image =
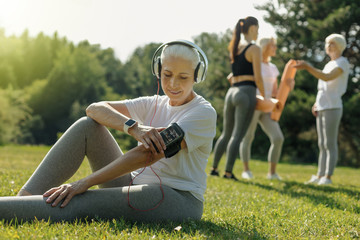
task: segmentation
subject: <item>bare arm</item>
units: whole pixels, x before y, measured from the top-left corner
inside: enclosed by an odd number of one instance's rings
[[[91,187],[102,183],[107,182],[116,178],[124,175],[132,171],[152,164],[164,157],[162,153],[153,155],[151,151],[147,149],[142,145],[140,145],[129,151],[108,165],[86,177],[75,182],[68,184],[64,184],[58,187],[53,188],[44,193],[43,197],[49,197],[46,201],[48,203],[52,203],[52,206],[57,206],[63,199],[64,201],[61,205],[61,207],[65,207],[75,195],[81,194]]]
[[[126,121],[130,118],[130,114],[125,104],[121,102],[107,102],[103,101],[105,102],[100,102],[94,103],[92,104],[87,107],[86,112],[87,116],[93,119],[100,124],[120,131],[124,131],[124,125]]]
[[[261,63],[262,55],[260,47],[257,46],[257,45],[253,45],[251,51],[251,57],[254,73],[254,74],[256,85],[260,92],[263,97],[265,96],[265,95],[262,76],[261,71]]]
[[[275,82],[274,82],[271,96],[272,98],[276,98],[278,90],[278,85],[277,78]]]
[[[120,131],[124,131],[124,125],[126,121],[130,118],[130,114],[125,104],[120,101],[108,102],[100,102],[91,104],[86,110],[87,116],[93,119],[100,124]],[[150,149],[155,155],[156,151],[154,145],[162,152],[166,149],[165,144],[163,140],[158,132],[164,128],[160,128],[156,129],[152,127],[137,124],[128,131],[130,135],[140,142],[144,144],[145,148]]]
[[[321,70],[314,67],[305,61],[297,61],[297,63],[294,67],[298,69],[303,69],[307,70],[310,74],[319,79],[321,79],[325,81],[330,81],[340,76],[343,72],[343,70],[339,67],[338,67],[334,69],[329,73],[323,73]]]

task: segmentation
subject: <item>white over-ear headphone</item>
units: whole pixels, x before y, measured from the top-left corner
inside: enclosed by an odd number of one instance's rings
[[[194,79],[196,83],[199,83],[205,80],[208,66],[208,61],[206,56],[199,46],[189,41],[185,40],[175,40],[177,41],[173,41],[162,44],[155,52],[152,58],[152,62],[151,66],[153,75],[160,79],[161,71],[161,58],[158,54],[165,46],[179,44],[184,45],[188,47],[193,48],[197,51],[202,59],[200,61],[195,69],[194,75]]]

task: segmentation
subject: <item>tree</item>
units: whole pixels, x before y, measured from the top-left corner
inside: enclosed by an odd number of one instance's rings
[[[100,99],[105,94],[106,84],[104,77],[104,70],[96,57],[96,55],[88,51],[87,47],[79,47],[72,50],[71,48],[65,48],[58,53],[58,57],[53,68],[48,76],[48,79],[43,87],[41,92],[39,92],[30,99],[31,106],[36,114],[40,115],[46,127],[38,135],[38,141],[45,142],[49,144],[55,142],[57,133],[65,130],[71,123],[70,117],[76,106],[75,103],[85,106]]]
[[[229,56],[227,49],[227,47],[230,41],[232,34],[231,30],[228,29],[225,33],[221,34],[209,33],[202,33],[194,38],[194,42],[203,50],[207,57],[209,63],[206,81],[194,87],[195,91],[210,101],[217,112],[217,130],[216,139],[220,136],[222,128],[223,111],[224,101],[225,95],[230,85],[226,78],[231,71]]]
[[[31,109],[26,105],[23,91],[19,90],[14,90],[10,87],[6,89],[0,89],[0,145],[7,144],[11,142],[21,142],[22,137],[22,133],[21,128],[23,124],[27,119],[31,118]]]

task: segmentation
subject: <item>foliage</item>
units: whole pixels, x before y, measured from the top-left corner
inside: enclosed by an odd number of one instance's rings
[[[0,145],[7,144],[11,142],[20,143],[22,139],[27,134],[21,131],[21,127],[27,120],[32,119],[30,115],[31,111],[26,104],[23,96],[23,91],[19,90],[14,90],[10,87],[6,89],[0,89]]]
[[[107,99],[115,100],[122,98],[114,90],[122,88],[117,81],[121,82],[121,62],[115,58],[113,50],[109,49],[102,50],[99,45],[91,45],[86,41],[81,42],[76,46],[64,38],[60,40],[56,32],[51,38],[40,33],[34,38],[29,37],[27,30],[19,37],[5,37],[4,31],[0,31],[0,89],[11,87],[15,93],[21,91],[22,95],[20,99],[24,104],[24,108],[28,107],[32,117],[23,118],[23,124],[18,126],[18,121],[14,120],[10,122],[23,132],[21,141],[16,140],[15,132],[8,127],[8,134],[15,135],[6,137],[7,142],[42,143],[53,144],[56,139],[57,133],[65,131],[75,119],[85,114],[85,109],[91,102]],[[4,116],[0,116],[0,121],[5,122]],[[9,106],[6,111],[15,111]],[[5,143],[3,140],[0,144]]]
[[[205,50],[209,63],[208,71],[206,81],[198,85],[195,85],[195,91],[210,101],[217,112],[217,137],[220,135],[222,127],[223,111],[224,100],[226,92],[230,85],[226,78],[226,77],[230,72],[231,70],[228,52],[225,50],[231,38],[232,31],[228,30],[223,34],[217,34],[203,33],[198,36],[194,37],[194,41],[198,46]]]
[[[330,186],[319,186],[302,184],[316,171],[316,166],[308,165],[295,165],[280,163],[278,167],[278,172],[285,180],[280,182],[266,180],[267,163],[252,159],[251,163],[255,179],[251,181],[241,181],[236,182],[216,177],[208,177],[203,218],[199,221],[152,223],[134,223],[126,221],[122,218],[105,221],[98,219],[88,219],[84,221],[53,223],[39,220],[29,223],[18,223],[8,224],[0,221],[0,238],[5,239],[172,239],[339,239],[347,239],[360,238],[360,183],[356,180],[358,176],[358,170],[344,167],[338,167],[333,178],[334,184]],[[50,148],[42,146],[6,146],[0,148],[0,196],[15,196]],[[70,181],[76,180],[87,175],[91,172],[88,162],[84,161],[79,170]],[[234,169],[235,174],[241,172],[240,163]],[[225,160],[223,158],[219,168],[224,169]],[[209,161],[207,172],[211,169]]]
[[[127,90],[123,92],[128,94],[132,97],[145,96],[152,95],[156,94],[157,84],[156,78],[152,75],[151,70],[151,62],[153,55],[154,51],[161,45],[156,43],[151,43],[141,47],[136,48],[133,54],[128,61],[124,64],[122,72],[125,79],[125,84],[121,87]],[[163,94],[161,90],[160,94]]]

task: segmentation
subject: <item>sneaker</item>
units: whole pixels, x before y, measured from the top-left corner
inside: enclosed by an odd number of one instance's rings
[[[250,179],[254,178],[252,172],[250,170],[242,172],[242,175],[241,175],[243,179]]]
[[[213,169],[212,171],[211,169],[210,175],[215,176],[219,176],[219,172],[217,170]]]
[[[277,180],[281,181],[283,179],[276,173],[272,174],[268,174],[267,176],[267,179],[272,180]]]
[[[319,180],[318,185],[327,185],[332,184],[332,180],[325,177],[323,177]]]
[[[238,181],[238,180],[235,176],[235,175],[231,173],[231,176],[227,176],[225,173],[223,176],[223,178],[230,179],[235,180],[233,181]]]
[[[308,181],[304,183],[307,184],[315,184],[319,183],[320,179],[321,178],[317,178],[319,177],[315,175],[312,175],[311,179]]]

